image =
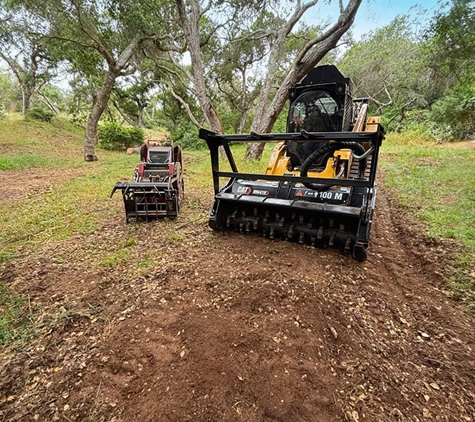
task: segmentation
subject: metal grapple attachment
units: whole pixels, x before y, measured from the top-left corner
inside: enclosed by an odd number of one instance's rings
[[[116,190],[121,190],[123,198],[127,222],[133,220],[137,221],[141,219],[145,220],[161,218],[177,218],[184,195],[183,168],[182,163],[182,152],[179,146],[174,146],[169,142],[161,143],[157,141],[149,141],[142,146],[140,153],[141,159],[135,170],[132,182],[117,182],[110,194],[111,198]]]

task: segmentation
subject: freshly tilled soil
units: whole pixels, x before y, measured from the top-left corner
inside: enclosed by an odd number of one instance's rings
[[[40,247],[24,246],[18,257],[3,268],[2,280],[28,298],[40,334],[22,350],[3,349],[0,364],[1,387],[0,421],[294,421],[330,422],[345,421],[475,421],[475,331],[473,321],[445,291],[454,246],[425,238],[418,226],[405,219],[383,188],[379,190],[368,261],[361,263],[337,250],[322,250],[283,241],[272,241],[256,236],[213,232],[208,228],[206,216],[213,196],[202,199],[204,192],[190,191],[178,219],[126,225],[120,198],[110,204],[116,208],[116,220],[105,220],[98,231]],[[129,259],[112,265],[91,265],[90,254],[106,256],[133,237],[137,241],[128,247]],[[4,200],[22,200],[21,194]]]

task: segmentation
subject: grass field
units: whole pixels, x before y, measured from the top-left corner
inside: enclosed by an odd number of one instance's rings
[[[408,214],[425,225],[428,236],[439,239],[452,239],[462,246],[453,271],[450,288],[456,295],[461,295],[471,303],[471,309],[475,301],[475,149],[466,144],[448,143],[439,144],[407,134],[401,135],[393,134],[388,136],[383,146],[381,163],[386,175],[385,184],[394,191],[398,200]]]

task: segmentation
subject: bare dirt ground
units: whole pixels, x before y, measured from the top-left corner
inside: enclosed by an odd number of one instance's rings
[[[213,233],[208,227],[206,217],[212,199],[207,192],[187,192],[186,202],[178,220],[126,225],[119,199],[110,205],[116,208],[116,219],[106,220],[97,232],[33,249],[25,245],[18,258],[3,269],[2,280],[30,299],[32,309],[42,310],[37,323],[42,332],[25,351],[3,350],[0,359],[0,421],[293,421],[332,422],[343,421],[475,421],[475,322],[443,291],[454,247],[425,239],[416,225],[407,222],[391,201],[389,193],[380,189],[368,261],[361,263],[335,250],[321,250],[281,241],[271,241],[255,236]],[[123,265],[90,267],[87,257],[91,252],[104,256],[132,237],[138,239],[129,252],[144,267],[140,272]],[[191,209],[199,208],[203,218],[189,222]],[[22,200],[20,194],[8,200]]]

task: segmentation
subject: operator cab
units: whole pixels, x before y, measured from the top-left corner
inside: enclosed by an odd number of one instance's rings
[[[319,115],[318,116],[322,123],[320,127],[325,129],[325,131],[340,131],[342,118],[341,107],[327,91],[319,90],[302,93],[292,104],[288,118],[288,128],[290,133],[299,133],[303,130],[315,129],[315,125],[306,126],[306,122],[312,119],[312,114],[317,110]]]
[[[350,131],[354,118],[352,92],[352,82],[350,78],[345,78],[334,65],[325,65],[314,68],[299,84],[289,90],[290,107],[287,122],[287,133],[301,133],[311,140],[310,132],[333,132]],[[298,142],[289,142],[287,152],[291,159],[292,167],[299,167],[310,153],[321,145],[317,142],[306,143]]]
[[[147,139],[141,147],[140,152],[140,157],[142,162],[150,166],[154,166],[167,165],[181,158],[180,154],[178,153],[179,147],[173,147],[173,143],[170,141],[161,141],[157,140]]]

